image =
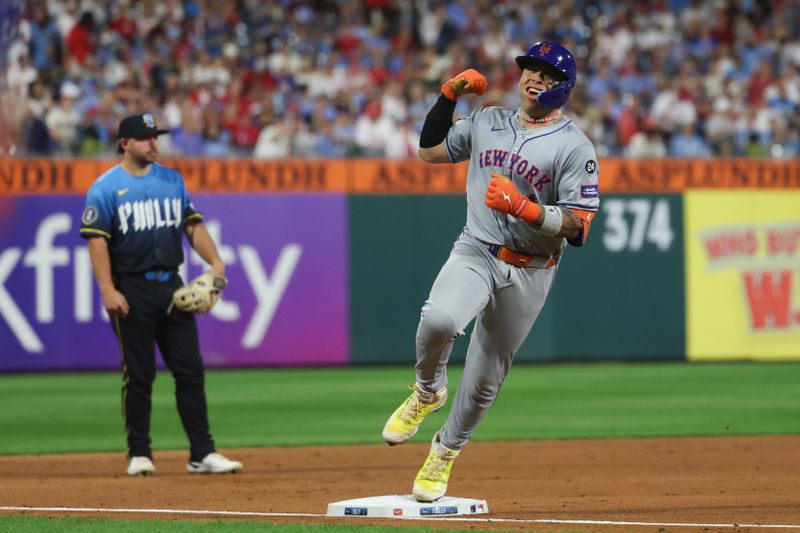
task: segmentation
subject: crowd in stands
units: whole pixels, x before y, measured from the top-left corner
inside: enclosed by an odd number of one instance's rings
[[[661,157],[755,156],[790,157],[800,156],[800,2],[789,0],[646,0],[630,2],[599,0],[106,0],[29,0],[24,4],[15,38],[7,46],[2,104],[17,156],[90,156],[114,154],[116,128],[121,117],[143,111],[154,111],[160,126],[174,129],[160,140],[162,154],[193,157],[415,157],[422,123],[444,80],[467,68],[477,68],[491,83],[485,96],[460,98],[456,112],[463,116],[479,105],[517,106],[519,70],[513,59],[538,39],[558,40],[574,52],[578,65],[578,85],[564,113],[583,128],[602,156]]]

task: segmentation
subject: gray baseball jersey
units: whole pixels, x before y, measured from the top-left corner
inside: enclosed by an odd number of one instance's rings
[[[469,344],[463,377],[453,401],[447,421],[440,434],[442,444],[452,449],[462,449],[495,400],[516,353],[541,312],[557,270],[551,257],[560,257],[566,245],[565,238],[544,236],[527,223],[515,217],[493,210],[485,205],[485,194],[493,172],[511,179],[521,194],[542,205],[557,205],[587,212],[596,212],[599,206],[597,155],[590,141],[567,116],[549,126],[526,130],[516,119],[517,109],[491,107],[478,110],[454,123],[445,140],[445,146],[452,162],[469,160],[467,183],[467,223],[439,274],[423,307],[416,337],[417,355],[416,380],[424,390],[435,391],[447,385],[446,367],[454,341],[474,318],[475,325]],[[495,257],[491,244],[499,244],[530,255],[543,256],[544,260],[525,268],[509,264]],[[585,233],[572,243],[582,245]]]
[[[518,251],[539,255],[558,255],[566,245],[562,237],[546,237],[521,219],[488,208],[483,202],[492,172],[511,178],[520,193],[541,205],[556,205],[588,211],[598,211],[597,157],[593,145],[578,127],[566,117],[549,127],[525,130],[515,117],[518,109],[491,107],[474,111],[469,117],[457,120],[444,141],[452,162],[470,161],[467,179],[467,195],[468,207],[466,230],[482,241],[504,244]]]

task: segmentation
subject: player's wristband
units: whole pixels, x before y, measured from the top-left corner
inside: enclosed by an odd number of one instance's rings
[[[438,145],[444,141],[453,122],[453,116],[456,106],[456,102],[447,98],[441,94],[427,115],[420,136],[420,140],[419,144],[421,148],[430,148]]]
[[[557,236],[561,231],[563,223],[563,213],[560,207],[556,206],[543,206],[542,208],[544,212],[544,217],[542,226],[539,231],[544,235],[549,236]]]
[[[542,209],[540,205],[529,200],[528,198],[521,196],[510,212],[510,214],[530,224],[534,223],[538,217]]]
[[[549,237],[557,236],[561,230],[563,222],[563,213],[559,207],[555,206],[543,206],[535,203],[524,197],[521,197],[519,202],[515,205],[511,214],[530,224],[534,224],[542,212],[543,216],[542,226],[538,229],[540,233]]]

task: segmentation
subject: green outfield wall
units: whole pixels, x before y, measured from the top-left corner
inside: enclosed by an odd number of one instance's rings
[[[561,262],[554,286],[543,313],[516,358],[522,361],[588,360],[596,359],[659,360],[685,358],[684,256],[681,195],[603,195],[602,206],[585,247],[569,249]],[[356,363],[406,363],[414,360],[414,338],[420,310],[433,281],[465,223],[465,197],[452,195],[392,196],[357,195],[349,197],[351,321],[351,360]],[[460,338],[454,347],[453,360],[463,359],[468,339]]]
[[[670,360],[710,361],[733,360],[800,360],[800,189],[692,189],[673,192],[605,192],[585,247],[567,247],[541,317],[517,354],[517,361]],[[206,223],[227,263],[230,282],[222,302],[199,320],[205,361],[209,367],[377,364],[409,364],[415,360],[415,335],[421,309],[433,282],[464,225],[467,205],[464,195],[448,189],[446,193],[342,191],[214,194],[199,191],[193,198],[206,214]],[[84,202],[84,195],[0,195],[0,372],[118,368],[118,350],[94,282],[86,246],[77,231]],[[181,274],[186,280],[201,272],[204,265],[187,251]],[[464,360],[468,336],[457,339],[452,359]]]

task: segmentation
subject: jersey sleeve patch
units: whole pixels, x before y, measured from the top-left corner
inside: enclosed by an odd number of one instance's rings
[[[595,183],[590,185],[581,185],[580,192],[581,198],[598,198],[598,187]]]
[[[594,174],[597,170],[597,164],[595,160],[589,159],[585,164],[585,168],[586,172],[590,174]]]
[[[96,207],[92,205],[87,205],[84,210],[81,219],[83,225],[88,226],[94,224],[97,220],[99,215],[98,211]]]

